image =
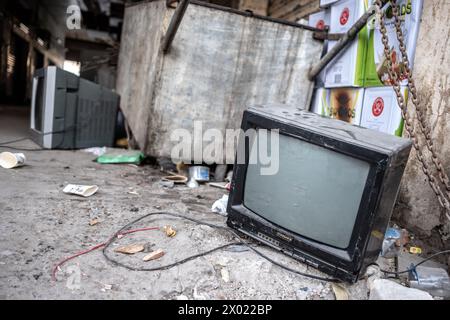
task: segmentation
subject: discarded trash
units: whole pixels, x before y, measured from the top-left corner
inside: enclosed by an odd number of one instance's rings
[[[144,251],[145,248],[144,245],[140,244],[131,244],[129,245],[122,246],[120,247],[115,249],[114,251],[119,253],[128,254],[134,254],[139,252]]]
[[[128,147],[128,139],[126,138],[122,138],[117,140],[116,141],[115,143],[117,147],[126,148]]]
[[[24,164],[26,160],[25,154],[21,153],[2,152],[1,154],[0,152],[0,166],[6,169],[9,169],[17,167],[24,165]]]
[[[159,259],[160,258],[165,254],[163,250],[162,249],[158,249],[154,251],[147,255],[143,258],[143,261],[147,261]]]
[[[94,226],[100,222],[97,218],[93,218],[95,219],[91,219],[89,223],[90,226]]]
[[[184,162],[180,162],[176,164],[176,169],[179,175],[186,176],[187,178],[188,174],[189,166],[183,163]]]
[[[433,300],[432,296],[428,293],[424,291],[412,288],[408,288],[397,283],[389,280],[383,279],[378,279],[374,281],[370,291],[370,295],[369,300]]]
[[[209,167],[203,166],[193,166],[189,168],[189,177],[194,179],[198,182],[205,182],[209,181],[209,173],[210,175]]]
[[[176,184],[185,184],[188,180],[188,178],[184,176],[180,175],[173,175],[171,176],[166,176],[161,179],[164,181],[170,181]]]
[[[132,164],[136,164],[136,165],[140,164],[145,157],[143,153],[141,152],[132,152],[134,153],[126,154],[104,154],[100,156],[96,159],[97,162],[103,164],[125,164],[123,163]]]
[[[424,267],[420,266],[414,270],[409,273],[409,287],[419,289],[427,292],[434,296],[437,296],[446,298],[450,298],[450,279],[448,274],[445,269],[440,268]]]
[[[193,178],[190,178],[188,182],[187,181],[187,186],[190,188],[195,188],[199,187],[199,183]]]
[[[223,281],[227,283],[230,281],[230,278],[228,270],[226,268],[222,268],[220,272],[221,272],[221,276]]]
[[[170,226],[164,226],[164,231],[168,237],[174,237],[176,234],[177,233],[175,229],[174,229]]]
[[[422,253],[422,249],[418,247],[410,247],[409,252],[412,254],[420,254]]]
[[[171,189],[174,188],[175,184],[173,181],[170,181],[162,179],[161,181],[160,179],[159,185],[162,187]]]
[[[349,300],[349,294],[346,288],[340,284],[336,283],[332,283],[332,288],[335,295],[336,300]]]
[[[212,182],[208,183],[209,186],[222,189],[227,189],[227,187],[228,183],[226,182]]]
[[[103,292],[107,292],[105,291],[110,290],[114,287],[113,286],[109,284],[105,284],[104,283],[103,288],[101,288],[102,293]]]
[[[126,193],[134,195],[139,195],[139,193],[137,191],[131,190]]]
[[[403,239],[405,238],[404,233],[400,230],[396,228],[388,228],[385,234],[384,240],[382,245],[382,249],[381,256],[387,258],[392,258],[396,256],[400,253],[401,247],[407,242]]]
[[[222,215],[227,216],[226,209],[227,211],[227,205],[229,196],[227,195],[223,195],[221,199],[217,200],[212,206],[211,211],[212,209],[212,212],[218,213]]]
[[[63,192],[69,194],[73,194],[85,197],[89,197],[96,193],[98,191],[99,187],[95,185],[89,186],[84,185],[80,185],[68,184],[63,190]]]
[[[107,149],[106,147],[92,147],[90,148],[82,149],[81,151],[85,152],[90,153],[98,157],[106,153]]]

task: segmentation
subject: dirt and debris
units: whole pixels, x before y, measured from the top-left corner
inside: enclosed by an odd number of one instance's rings
[[[165,253],[162,249],[158,249],[150,253],[143,258],[143,261],[149,261],[158,259],[162,257]]]
[[[144,251],[145,247],[144,245],[140,244],[130,244],[128,245],[122,246],[115,249],[114,251],[119,253],[128,254],[133,254]]]
[[[215,224],[225,226],[226,218],[210,212],[212,204],[223,195],[223,190],[203,184],[193,190],[183,185],[176,185],[171,189],[161,188],[159,182],[163,175],[159,169],[148,166],[110,165],[93,162],[94,155],[80,151],[47,151],[27,153],[27,166],[9,170],[0,170],[0,187],[2,191],[0,206],[3,221],[0,227],[0,299],[291,299],[336,299],[330,284],[301,277],[279,268],[242,246],[233,246],[164,271],[146,272],[133,271],[113,265],[105,260],[100,249],[69,261],[56,270],[57,281],[52,280],[52,270],[58,262],[82,250],[86,250],[106,241],[123,226],[135,219],[151,212],[162,211],[172,212]],[[164,231],[146,231],[124,236],[113,243],[110,254],[125,264],[146,267],[161,266],[233,241],[230,235],[209,227],[170,217],[159,217],[141,221],[136,228],[172,226],[177,232],[175,237],[168,237]],[[85,185],[98,185],[101,191],[88,198],[72,196],[63,193],[61,187],[70,181]],[[316,270],[271,249],[260,247],[261,251],[280,262],[300,271],[325,276]],[[349,299],[368,299],[367,282],[363,280],[349,288]],[[132,243],[144,244],[144,251],[132,255],[117,253],[113,249]],[[158,259],[145,262],[143,257],[160,249],[166,253]],[[88,222],[95,218],[102,222],[92,226]],[[137,194],[128,194],[130,190],[138,190]]]

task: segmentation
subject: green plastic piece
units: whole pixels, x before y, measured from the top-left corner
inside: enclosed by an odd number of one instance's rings
[[[95,160],[99,163],[106,164],[137,164],[137,165],[141,163],[145,156],[142,152],[138,152],[134,154],[105,154],[101,156],[100,156]]]

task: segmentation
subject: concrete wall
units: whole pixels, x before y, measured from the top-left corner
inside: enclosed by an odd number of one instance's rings
[[[450,174],[450,63],[450,26],[448,22],[450,18],[450,1],[434,0],[425,0],[424,9],[416,56],[414,73],[420,97],[425,102],[427,118],[436,149],[448,174]],[[436,197],[429,185],[413,150],[404,178],[399,199],[396,216],[410,228],[420,233],[430,235],[432,229],[444,225],[448,231],[449,223],[444,218]]]

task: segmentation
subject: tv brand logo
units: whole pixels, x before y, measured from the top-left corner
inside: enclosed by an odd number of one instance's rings
[[[383,112],[384,108],[384,100],[380,97],[378,97],[374,102],[372,108],[372,112],[375,117],[379,117]]]
[[[340,19],[340,24],[342,25],[346,25],[349,19],[350,15],[350,11],[348,7],[347,7],[345,8],[344,8],[341,14]]]
[[[77,30],[81,29],[81,10],[79,6],[77,5],[71,5],[67,7],[66,13],[68,16],[66,20],[66,25],[69,30]]]
[[[242,129],[229,129],[225,130],[225,138],[222,130],[216,129],[208,129],[203,132],[203,121],[194,121],[193,134],[186,129],[177,129],[172,132],[170,138],[171,142],[176,143],[171,150],[171,156],[172,162],[177,163],[182,162],[186,164],[201,164],[205,163],[209,165],[216,164],[234,164],[236,159],[236,164],[260,164],[260,175],[274,175],[278,173],[279,169],[279,130],[255,129],[250,129],[244,132]],[[246,145],[250,150],[246,151]]]

